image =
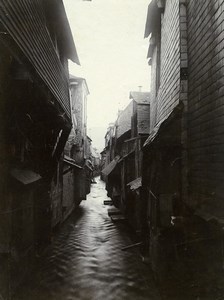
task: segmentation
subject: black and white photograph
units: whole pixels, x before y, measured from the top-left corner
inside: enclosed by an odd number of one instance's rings
[[[224,0],[0,0],[0,300],[224,300]]]

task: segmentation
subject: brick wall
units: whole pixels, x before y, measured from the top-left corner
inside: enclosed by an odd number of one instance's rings
[[[224,50],[224,0],[189,0],[188,7],[188,28],[189,72],[189,156],[190,200],[192,205],[201,204],[212,214],[218,215],[224,207],[224,186],[223,182],[224,176],[224,94]]]
[[[152,60],[152,81],[151,88],[152,92],[151,111],[151,131],[156,124],[170,113],[174,107],[178,104],[179,100],[180,86],[180,29],[179,6],[179,0],[174,0],[170,1],[166,1],[165,11],[161,19],[161,54],[160,59],[161,63],[160,74],[160,83],[158,91],[156,91],[156,63],[158,67],[159,46],[157,42],[157,47],[154,48]]]

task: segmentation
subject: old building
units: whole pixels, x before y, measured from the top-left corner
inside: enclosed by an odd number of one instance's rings
[[[105,147],[103,151],[101,153],[101,179],[105,181],[107,185],[107,175],[102,172],[102,170],[106,168],[114,158],[114,152],[115,140],[115,136],[116,128],[114,123],[110,123],[107,129],[107,131],[104,138],[105,140]]]
[[[140,230],[140,192],[139,190],[141,186],[141,165],[142,159],[141,148],[148,135],[150,118],[150,107],[149,103],[150,99],[150,94],[146,92],[131,92],[130,95],[131,102],[129,104],[124,110],[120,112],[113,128],[109,130],[106,136],[106,141],[110,163],[106,165],[102,172],[106,178],[108,194],[112,199],[115,205],[122,210],[127,217],[132,227],[136,230]],[[109,133],[110,138],[107,137]],[[114,136],[110,133],[113,132]]]
[[[89,139],[87,135],[87,98],[89,94],[89,91],[86,80],[83,78],[70,75],[70,88],[71,100],[72,122],[73,126],[64,150],[65,155],[64,160],[63,183],[63,220],[71,213],[73,209],[79,205],[81,201],[85,199],[90,190],[90,183],[91,179],[88,159],[89,161],[90,152]]]
[[[61,156],[72,126],[68,78],[68,58],[79,64],[78,57],[62,1],[35,1],[35,5],[29,1],[4,1],[0,2],[0,49],[1,53],[0,68],[0,96],[1,100],[0,117],[1,122],[0,131],[0,150],[1,156],[0,171],[1,175],[0,194],[0,266],[1,270],[0,289],[3,298],[7,300],[17,284],[21,280],[29,265],[29,259],[34,250],[35,245],[40,247],[51,239],[51,228],[61,220],[62,172],[62,163]],[[23,260],[23,267],[19,265]]]
[[[146,213],[144,218],[146,227],[150,230],[151,253],[154,267],[161,262],[160,251],[162,247],[165,254],[171,242],[175,247],[169,260],[176,259],[180,254],[176,245],[180,244],[185,245],[185,249],[193,252],[199,263],[203,258],[202,266],[218,260],[220,268],[222,264],[222,247],[223,197],[222,179],[223,175],[222,161],[223,127],[223,116],[222,112],[223,100],[222,85],[223,71],[222,67],[223,53],[222,49],[223,37],[223,1],[173,0],[175,1],[152,1],[149,5],[145,31],[145,37],[149,37],[148,59],[152,74],[151,91],[150,135],[144,145],[143,172],[143,198]]]
[[[152,78],[151,83],[150,120],[150,134],[144,145],[143,164],[143,200],[145,207],[145,214],[143,219],[145,223],[145,230],[150,223],[151,250],[152,259],[156,264],[157,258],[157,248],[161,234],[161,230],[170,226],[171,222],[171,216],[179,215],[181,210],[182,200],[186,195],[186,183],[185,148],[186,144],[185,125],[185,115],[187,95],[187,69],[186,10],[184,1],[175,0],[173,1],[153,1],[149,4],[148,13],[145,31],[145,37],[150,36],[148,55],[149,63],[151,67]]]
[[[100,173],[100,155],[97,149],[98,148],[96,148],[92,146],[91,149],[91,159],[93,166],[93,177],[95,177],[99,175]]]

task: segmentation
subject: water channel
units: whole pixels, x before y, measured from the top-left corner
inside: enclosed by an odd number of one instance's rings
[[[130,249],[127,251],[122,251],[123,248],[133,243],[126,222],[113,222],[107,212],[108,206],[104,205],[104,200],[108,200],[106,193],[104,182],[97,178],[97,183],[92,185],[91,192],[88,196],[87,200],[82,202],[78,209],[65,223],[55,237],[51,245],[39,259],[37,267],[29,274],[29,278],[24,284],[13,298],[15,300],[112,300],[139,300],[150,299],[161,300],[160,296],[154,280],[153,274],[150,270],[150,266],[143,263],[140,255],[138,249]]]

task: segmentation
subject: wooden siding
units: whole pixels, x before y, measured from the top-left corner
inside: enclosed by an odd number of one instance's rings
[[[0,3],[0,20],[10,35],[20,48],[26,57],[30,62],[40,77],[47,86],[69,118],[71,118],[69,91],[68,82],[68,75],[57,55],[57,53],[46,26],[43,8],[41,1],[8,1],[2,0]]]
[[[194,205],[203,203],[211,213],[218,215],[224,208],[224,188],[223,184],[224,174],[224,158],[223,154],[224,148],[224,71],[223,63],[224,55],[223,49],[224,45],[224,0],[206,0],[202,1],[190,0],[188,6],[188,23],[189,69],[189,137],[190,180],[191,204]]]
[[[157,51],[158,53],[157,46],[154,49],[152,57],[151,74],[151,91],[150,110],[150,132],[152,131],[155,126],[157,122],[157,97],[156,78],[157,60]]]
[[[131,130],[131,118],[133,114],[133,101],[131,101],[129,105],[122,111],[117,120],[117,138],[119,138],[121,136],[126,132],[130,130]]]
[[[166,1],[166,5],[164,13],[161,19],[161,54],[159,48],[157,41],[157,47],[154,48],[152,59],[152,84],[151,88],[152,92],[151,105],[151,126],[150,131],[152,131],[155,125],[169,114],[175,106],[179,103],[180,81],[180,32],[179,9],[179,0],[174,0],[170,1]],[[159,80],[160,84],[157,92],[156,79],[156,74],[160,67],[160,78]],[[158,65],[159,60],[161,65]],[[160,55],[160,60],[158,56],[158,55]]]
[[[137,107],[137,117],[138,121],[137,122],[138,130],[138,134],[149,134],[150,124],[150,105],[148,104],[138,104]]]

